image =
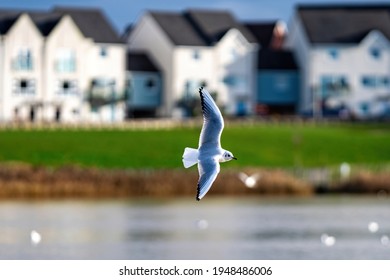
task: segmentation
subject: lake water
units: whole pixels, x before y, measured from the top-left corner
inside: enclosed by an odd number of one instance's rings
[[[350,197],[346,196],[306,198],[217,198],[210,195],[199,202],[189,199],[146,200],[62,201],[0,201],[0,259],[250,259],[390,259],[390,199],[385,197]],[[38,244],[31,243],[30,233],[34,230],[41,234],[42,239]]]

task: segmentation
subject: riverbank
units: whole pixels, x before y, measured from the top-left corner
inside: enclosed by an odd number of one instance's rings
[[[197,170],[169,169],[118,170],[91,168],[85,168],[70,166],[57,168],[49,167],[41,167],[25,164],[1,164],[0,169],[0,199],[66,198],[114,198],[157,197],[161,198],[172,197],[195,197],[198,177]],[[390,194],[390,174],[386,172],[361,171],[346,179],[341,180],[333,177],[332,181],[319,183],[286,170],[276,169],[244,168],[238,170],[226,169],[222,170],[208,195],[245,196],[277,196],[281,195],[298,196],[311,196],[321,193],[352,193],[385,195]],[[250,188],[242,181],[243,173],[250,175],[258,174],[258,181],[254,183],[249,183]]]
[[[181,156],[185,147],[196,147],[201,129],[201,119],[193,119],[184,122],[160,121],[147,121],[131,122],[113,126],[72,126],[36,124],[29,126],[0,126],[0,198],[6,198],[129,197],[154,196],[154,197],[185,196],[195,197],[198,173],[196,168],[186,169],[182,167]],[[208,195],[296,195],[309,196],[321,193],[386,193],[390,191],[389,145],[390,137],[390,128],[387,123],[340,123],[326,122],[316,123],[297,120],[280,122],[263,122],[251,120],[241,121],[228,121],[222,137],[223,146],[232,151],[239,160],[224,164],[216,181]],[[257,184],[249,183],[252,188],[246,187],[239,175],[240,172],[261,175]],[[348,174],[340,175],[340,168],[343,164],[350,167]]]

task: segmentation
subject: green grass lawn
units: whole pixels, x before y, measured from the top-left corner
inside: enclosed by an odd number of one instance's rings
[[[58,166],[71,165],[90,166],[108,168],[178,168],[182,166],[181,157],[185,146],[197,148],[200,126],[196,128],[177,128],[169,130],[58,130],[0,130],[0,162],[8,162],[13,161],[30,163],[36,165]],[[223,147],[233,152],[239,160],[225,164],[231,167],[241,166],[288,167],[298,166],[309,167],[334,165],[343,162],[363,164],[390,164],[390,124],[328,124],[324,125],[274,124],[265,123],[253,125],[227,125],[222,136]]]

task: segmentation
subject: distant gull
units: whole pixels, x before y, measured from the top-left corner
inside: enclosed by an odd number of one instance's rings
[[[345,162],[340,165],[340,175],[343,180],[345,180],[349,178],[351,173],[351,166],[347,163]]]
[[[250,175],[250,176],[244,173],[245,172],[240,172],[238,175],[239,179],[246,185],[246,187],[250,188],[254,188],[257,183],[257,181],[261,178],[261,174],[255,173],[257,174]]]
[[[330,247],[334,245],[335,245],[336,242],[336,238],[333,236],[331,236],[329,235],[325,233],[321,235],[321,241],[325,246]]]
[[[33,232],[32,230],[30,234],[31,244],[34,245],[38,245],[41,241],[42,240],[41,233],[40,235],[37,231],[33,230]]]
[[[390,240],[388,236],[386,235],[382,235],[381,240],[381,244],[384,246],[389,246],[390,242]]]
[[[379,224],[376,222],[370,222],[368,225],[368,230],[372,233],[376,233],[379,229]]]
[[[201,220],[197,220],[196,223],[196,227],[201,230],[205,230],[209,227],[209,223],[208,221],[204,219],[199,219]]]
[[[204,122],[200,136],[198,149],[195,149],[186,147],[184,151],[182,159],[185,168],[188,168],[198,163],[199,178],[196,198],[198,201],[204,197],[211,187],[217,176],[220,171],[220,167],[219,162],[224,162],[236,159],[231,152],[226,150],[221,147],[220,139],[224,126],[224,121],[221,113],[219,109],[208,91],[202,87],[199,90],[202,110]]]

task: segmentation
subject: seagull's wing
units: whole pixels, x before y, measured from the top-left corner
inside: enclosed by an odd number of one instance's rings
[[[203,117],[204,120],[202,130],[200,136],[199,143],[199,147],[205,143],[214,143],[220,146],[220,139],[224,125],[224,121],[221,113],[219,109],[208,91],[202,87],[199,90],[201,102]]]
[[[211,187],[217,176],[220,170],[220,166],[218,161],[214,158],[210,158],[212,159],[201,160],[198,164],[198,168],[200,177],[198,183],[197,194],[196,199],[198,200],[202,199]]]

